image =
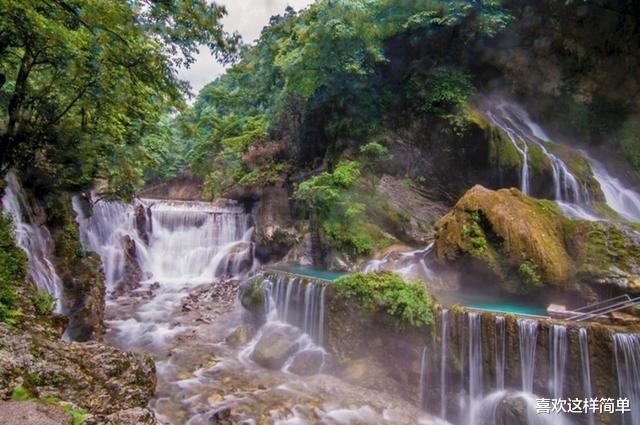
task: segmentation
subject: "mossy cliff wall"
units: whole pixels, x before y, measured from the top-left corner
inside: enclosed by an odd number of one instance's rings
[[[435,255],[437,265],[452,266],[470,276],[480,276],[480,281],[492,282],[497,281],[503,290],[510,293],[530,293],[551,287],[564,292],[575,294],[578,301],[589,301],[623,292],[636,293],[640,292],[640,277],[637,273],[640,256],[640,243],[634,233],[623,226],[602,222],[590,222],[570,220],[563,216],[556,204],[550,201],[529,198],[516,189],[489,190],[481,186],[475,186],[462,197],[451,211],[436,223]]]

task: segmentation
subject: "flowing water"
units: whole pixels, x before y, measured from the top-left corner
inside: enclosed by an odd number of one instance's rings
[[[556,399],[561,399],[563,396],[565,372],[565,367],[567,355],[567,348],[568,344],[566,327],[561,325],[553,325],[550,330],[549,337],[550,356],[551,372],[550,383],[549,387],[551,396]]]
[[[629,334],[617,333],[613,335],[615,350],[615,362],[618,378],[619,396],[626,398],[630,401],[631,412],[622,415],[622,425],[640,425],[640,409],[636,408],[640,405],[640,334]]]
[[[496,380],[496,389],[501,390],[505,388],[505,378],[506,356],[506,320],[504,316],[496,316],[496,335],[495,358]]]
[[[29,201],[15,173],[10,170],[5,177],[6,185],[2,202],[3,210],[11,216],[15,228],[16,244],[26,253],[28,260],[28,278],[33,281],[39,290],[46,291],[56,299],[56,305],[55,309],[58,313],[62,312],[62,303],[63,287],[60,279],[51,260],[52,256],[52,243],[50,234],[44,223],[40,223],[35,210]]]
[[[477,410],[476,405],[483,395],[484,388],[483,387],[484,376],[483,361],[482,336],[481,319],[480,313],[471,312],[467,312],[468,333],[468,369],[469,377],[468,381],[469,385],[468,391],[469,395],[468,409],[469,415],[469,423],[474,423]]]
[[[449,319],[449,309],[443,309],[441,319],[441,342],[440,365],[440,392],[441,390],[440,398],[440,417],[445,420],[447,416],[447,354]]]
[[[535,354],[537,343],[538,328],[539,326],[538,322],[534,320],[520,318],[517,320],[520,352],[520,358],[522,385],[522,390],[527,393],[533,393],[534,376],[535,366]]]
[[[593,398],[590,361],[588,342],[588,334],[586,328],[579,328],[579,338],[580,352],[582,376],[582,383],[584,396],[587,400]],[[595,425],[595,419],[594,414],[590,409],[587,415],[588,425]]]
[[[426,261],[429,255],[433,250],[434,243],[430,243],[426,248],[411,251],[403,252],[392,251],[380,259],[371,260],[363,264],[361,268],[363,272],[371,272],[384,270],[389,271],[393,271],[408,279],[420,279],[428,281],[434,278],[435,274],[428,266]]]

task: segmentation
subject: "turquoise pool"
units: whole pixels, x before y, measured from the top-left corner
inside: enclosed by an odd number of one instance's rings
[[[545,316],[547,315],[546,306],[534,303],[530,303],[520,300],[512,300],[504,297],[479,294],[452,292],[443,292],[433,294],[440,302],[449,307],[455,304],[459,304],[463,306],[501,313],[510,314]]]
[[[333,272],[324,270],[320,270],[297,266],[277,266],[275,267],[269,267],[270,269],[282,271],[295,274],[312,278],[325,280],[329,281],[333,281],[347,273]]]

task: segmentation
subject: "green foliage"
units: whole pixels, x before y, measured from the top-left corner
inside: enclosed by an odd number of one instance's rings
[[[72,416],[72,425],[83,425],[89,415],[89,413],[86,409],[74,407],[73,405],[66,403],[68,404],[63,404],[63,408],[65,412]]]
[[[470,221],[462,225],[461,234],[462,239],[470,242],[471,244],[470,254],[476,258],[480,258],[484,256],[489,248],[488,242],[480,224],[482,222],[478,212],[474,211],[469,214]]]
[[[19,385],[17,386],[16,386],[12,392],[11,396],[11,400],[16,401],[24,401],[33,400],[34,398],[23,386]]]
[[[361,310],[366,313],[384,313],[392,317],[396,326],[402,329],[408,325],[421,326],[433,323],[433,313],[431,300],[426,290],[424,283],[420,281],[407,282],[395,273],[381,272],[374,273],[357,273],[343,276],[335,281],[335,286],[339,294],[358,303]]]
[[[51,314],[54,310],[56,304],[56,300],[49,292],[45,291],[35,291],[32,297],[32,302],[34,306],[36,313],[41,316],[47,316]]]
[[[322,219],[327,217],[339,204],[343,206],[346,213],[348,206],[341,198],[345,191],[350,188],[359,177],[361,172],[359,163],[354,161],[343,161],[338,164],[333,172],[324,172],[318,175],[314,176],[299,184],[294,194],[295,198],[305,203],[305,205]]]
[[[225,34],[219,22],[226,12],[218,4],[197,0],[109,2],[97,0],[42,2],[38,0],[13,1],[0,0],[0,163],[4,166],[36,166],[50,175],[58,187],[73,188],[90,185],[94,178],[101,178],[110,183],[105,193],[109,196],[131,197],[142,182],[143,168],[159,164],[155,145],[141,135],[156,132],[162,116],[182,106],[188,86],[176,78],[176,68],[192,63],[201,44],[227,59],[233,51],[238,37]]]
[[[0,215],[0,321],[13,323],[19,314],[19,308],[17,301],[16,286],[22,284],[26,278],[27,270],[27,260],[26,255],[21,249],[16,246],[14,238],[14,230],[11,218],[7,213]]]

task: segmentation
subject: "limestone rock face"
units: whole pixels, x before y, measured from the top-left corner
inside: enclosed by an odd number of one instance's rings
[[[303,376],[307,376],[319,373],[325,361],[325,355],[321,350],[317,349],[313,350],[309,349],[301,351],[295,355],[289,368],[289,371],[295,374]]]
[[[590,222],[570,220],[564,217],[554,202],[529,198],[516,189],[489,190],[481,186],[475,186],[462,197],[451,211],[436,223],[435,257],[440,265],[453,265],[474,273],[481,271],[485,275],[498,281],[507,292],[522,293],[548,285],[569,289],[584,282],[594,287],[614,286],[625,292],[636,292],[640,289],[639,280],[640,242],[633,232],[625,230],[624,226],[603,222]]]
[[[264,367],[274,369],[280,369],[289,357],[297,350],[298,346],[297,340],[299,336],[299,331],[292,327],[286,326],[278,326],[264,329],[263,334],[252,352],[251,357],[254,361]]]
[[[70,402],[94,414],[109,415],[123,410],[146,407],[155,390],[155,367],[151,358],[123,352],[113,347],[96,342],[80,343],[63,341],[48,328],[37,323],[30,323],[23,325],[29,329],[12,328],[0,323],[0,398],[7,399],[19,384],[33,396],[38,398],[51,397]]]
[[[289,251],[296,242],[298,238],[291,215],[289,204],[289,197],[286,188],[272,187],[265,189],[257,208],[255,217],[256,223],[256,231],[255,235],[256,243],[256,255],[262,262],[272,262],[281,260]]]

